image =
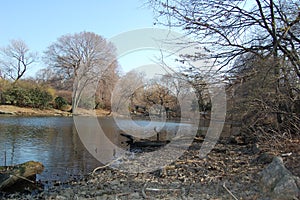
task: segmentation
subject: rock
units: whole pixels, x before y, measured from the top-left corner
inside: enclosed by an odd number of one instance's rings
[[[4,111],[0,110],[0,114],[7,115],[15,115],[15,113],[14,112]]]
[[[274,157],[272,163],[271,163],[260,173],[261,179],[260,178],[260,183],[262,187],[262,192],[269,196],[270,198],[279,200],[298,199],[300,192],[297,183],[299,183],[299,178],[295,176],[293,176],[289,170],[284,166],[283,161],[281,157]]]
[[[120,181],[116,179],[116,180],[111,181],[110,184],[113,185],[120,185]]]
[[[245,145],[249,144],[253,144],[257,142],[257,140],[254,136],[244,133],[239,133],[241,134],[232,135],[226,140],[228,140],[227,143],[230,144]]]
[[[55,199],[58,200],[67,200],[67,197],[59,195],[58,196],[57,195]]]
[[[256,154],[261,152],[260,148],[258,144],[253,144],[252,146],[251,144],[251,149],[253,154]]]
[[[73,191],[72,189],[68,188],[66,188],[63,193],[63,196],[67,198],[65,199],[73,199],[70,197],[72,197],[74,192]]]
[[[257,164],[267,164],[271,163],[274,156],[272,154],[265,152],[261,154],[251,161],[252,163]]]
[[[139,193],[135,192],[136,193],[131,193],[128,198],[131,199],[141,199],[141,197]]]
[[[244,145],[245,143],[244,137],[242,136],[231,136],[228,140],[229,144],[233,144]]]
[[[257,154],[261,152],[261,150],[258,144],[254,143],[256,144],[251,144],[246,146],[246,148],[241,151],[245,154],[253,155]]]

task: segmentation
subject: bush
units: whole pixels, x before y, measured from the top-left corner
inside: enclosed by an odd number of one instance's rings
[[[28,106],[36,108],[44,108],[49,107],[49,103],[51,102],[53,98],[51,94],[48,91],[44,90],[41,88],[35,87],[37,88],[33,88],[29,89],[28,93],[28,97],[29,101],[28,102]]]
[[[55,101],[55,108],[60,109],[64,109],[62,108],[68,105],[68,104],[67,100],[64,98],[60,96],[59,96],[57,97],[56,97],[54,101]]]
[[[53,98],[51,94],[45,89],[41,87],[35,85],[31,86],[19,84],[13,84],[3,92],[3,97],[6,103],[22,107],[45,108],[49,107],[50,103],[51,102]]]

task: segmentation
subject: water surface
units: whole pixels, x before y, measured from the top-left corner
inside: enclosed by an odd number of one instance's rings
[[[14,165],[32,160],[41,162],[45,167],[44,172],[36,177],[44,183],[50,183],[54,181],[59,181],[64,182],[73,179],[79,178],[86,174],[91,172],[95,168],[101,165],[86,149],[82,143],[75,128],[74,122],[72,117],[30,117],[8,116],[0,116],[0,165]],[[121,128],[127,129],[124,132],[134,133],[140,130],[136,130],[134,124],[125,119],[120,121],[118,125],[110,118],[99,118],[102,129],[111,141],[125,149],[127,148],[124,137],[120,137]],[[175,122],[169,122],[162,124],[159,122],[153,122],[154,126],[158,127],[163,126],[171,132],[175,133],[179,124]],[[147,127],[150,121],[138,120],[137,125],[144,127],[143,134],[153,131],[153,127]]]

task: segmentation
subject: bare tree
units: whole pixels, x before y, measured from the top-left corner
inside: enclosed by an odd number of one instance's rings
[[[228,95],[228,107],[229,109],[227,114],[228,118],[235,121],[240,120],[244,132],[253,133],[256,137],[270,142],[278,139],[282,140],[284,138],[290,139],[293,135],[299,135],[300,123],[298,107],[299,107],[298,101],[300,92],[297,76],[293,71],[290,63],[284,63],[280,64],[285,66],[286,71],[282,75],[281,79],[279,79],[280,85],[279,90],[273,86],[279,82],[275,74],[269,72],[276,63],[272,57],[261,58],[250,54],[242,57],[238,60],[240,67],[230,72],[233,73],[231,79],[229,77],[230,84],[228,84],[227,91],[232,95]],[[280,115],[280,121],[278,121],[278,112]]]
[[[180,116],[180,107],[178,101],[178,99],[173,95],[174,93],[168,88],[160,84],[160,81],[155,80],[151,80],[145,87],[143,94],[143,99],[146,104],[149,108],[153,107],[154,114],[156,114],[160,117],[162,117],[164,113],[164,110],[168,112],[171,111],[175,114],[179,116]]]
[[[195,47],[195,54],[183,56],[182,61],[189,60],[198,60],[212,58],[219,71],[223,71],[228,75],[228,69],[242,73],[236,73],[235,84],[248,80],[248,84],[243,86],[248,88],[262,87],[266,89],[262,90],[254,90],[258,93],[252,94],[247,94],[243,100],[253,96],[263,98],[263,102],[272,105],[272,110],[264,110],[266,116],[274,116],[276,113],[276,120],[271,121],[274,128],[273,132],[285,132],[285,130],[290,129],[289,131],[295,133],[298,127],[293,130],[289,127],[295,127],[295,120],[290,123],[283,122],[286,118],[295,119],[295,111],[288,107],[297,107],[295,102],[299,100],[299,89],[298,91],[300,76],[300,59],[299,55],[300,49],[300,1],[290,0],[213,0],[209,1],[201,0],[147,0],[156,13],[156,23],[160,24],[173,28],[182,29],[185,33],[193,38],[196,45],[203,47],[206,52],[198,52]],[[196,66],[192,66],[190,74],[194,77],[193,83],[197,89],[199,79],[201,84],[202,70]],[[258,105],[255,99],[250,99],[248,103],[252,105]],[[256,108],[244,106],[247,110],[251,108],[254,114]],[[265,96],[258,92],[264,92],[264,94],[273,94]],[[245,63],[248,63],[247,68],[243,68]],[[280,130],[281,125],[286,127]],[[258,83],[265,84],[257,86]],[[239,62],[242,57],[243,62]]]
[[[140,72],[134,70],[129,72],[124,76],[120,77],[120,80],[119,80],[117,85],[115,86],[112,98],[112,111],[119,114],[124,115],[128,114],[130,105],[133,105],[134,103],[133,101],[136,96],[138,91],[143,88],[145,80],[144,79],[144,74]]]
[[[98,108],[111,109],[111,101],[112,93],[117,82],[119,78],[118,71],[117,71],[119,66],[117,61],[115,61],[107,68],[101,77],[101,79],[99,82],[99,83],[96,95],[96,107]]]
[[[300,45],[300,23],[299,1],[289,0],[257,0],[253,1],[243,0],[228,0],[230,1],[216,0],[207,1],[201,0],[148,0],[157,15],[156,22],[171,27],[180,28],[184,30],[187,34],[195,37],[197,44],[201,44],[206,50],[210,58],[216,59],[220,67],[228,66],[234,59],[241,55],[249,52],[259,55],[264,55],[268,54],[273,55],[275,60],[278,56],[285,55],[289,59],[293,66],[296,73],[300,79],[300,59],[299,55]],[[202,59],[202,54],[195,53],[195,55],[190,55],[195,59]],[[274,70],[276,74],[279,70],[274,65]]]
[[[69,34],[62,36],[54,43],[49,47],[45,53],[48,64],[53,67],[57,74],[59,74],[62,80],[74,82],[73,86],[72,103],[72,110],[74,113],[77,108],[84,93],[87,95],[95,95],[98,82],[105,71],[115,60],[115,50],[113,45],[97,34],[90,32],[80,32],[82,33]],[[86,100],[96,99],[92,96],[85,96]],[[96,90],[94,92],[86,89],[88,88]]]
[[[0,56],[1,54],[0,63],[1,75],[4,77],[9,77],[7,78],[14,80],[12,81],[17,81],[24,76],[25,72],[27,71],[29,66],[36,61],[37,57],[37,54],[30,51],[28,47],[24,41],[20,40],[12,40],[8,46],[0,49]]]

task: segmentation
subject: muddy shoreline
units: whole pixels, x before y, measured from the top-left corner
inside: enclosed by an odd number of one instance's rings
[[[132,200],[139,199],[211,199],[217,200],[222,199],[251,199],[262,200],[271,199],[268,194],[262,191],[262,186],[260,182],[260,172],[271,162],[273,157],[278,156],[283,156],[284,165],[296,176],[300,177],[300,140],[287,141],[283,141],[280,145],[276,144],[276,149],[271,144],[257,143],[239,143],[240,138],[221,138],[211,152],[204,158],[199,158],[199,151],[202,145],[204,138],[200,136],[195,138],[193,143],[183,155],[163,169],[147,173],[135,173],[131,174],[114,168],[114,164],[99,169],[93,174],[92,172],[79,179],[73,179],[63,183],[58,181],[48,184],[52,186],[43,187],[40,182],[35,188],[26,188],[27,192],[0,193],[0,199],[16,200],[19,199],[61,199],[103,200],[110,199],[128,199]],[[55,110],[46,111],[6,106],[0,106],[0,111],[18,113],[15,115],[36,116],[58,116],[55,114],[60,114],[60,116],[70,116],[63,113],[59,113]],[[123,162],[134,162],[131,160],[120,160]]]
[[[38,117],[41,116],[41,117],[46,116],[63,116],[68,117],[72,116],[72,113],[69,111],[65,111],[52,108],[42,109],[30,108],[24,107],[20,107],[9,105],[0,105],[0,116],[34,116]],[[110,111],[99,109],[95,110],[94,110],[92,114],[95,114],[100,117],[102,116],[106,116],[110,114]],[[86,114],[91,114],[83,110],[79,110],[80,113],[81,111],[83,115]]]
[[[198,156],[198,152],[201,147],[201,140],[194,141],[188,150],[178,159],[164,169],[148,173],[131,174],[117,170],[109,166],[99,169],[94,174],[90,173],[80,180],[72,180],[66,184],[62,183],[58,184],[40,192],[23,194],[19,193],[7,194],[1,197],[7,199],[96,199],[165,199],[234,199],[234,197],[238,199],[268,199],[268,194],[263,193],[261,189],[259,174],[271,161],[274,156],[284,154],[283,150],[275,150],[262,146],[257,147],[257,144],[247,144],[243,145],[235,144],[230,144],[227,139],[220,141],[215,147],[205,158],[201,159]],[[294,175],[299,176],[299,145],[296,145],[296,149],[290,149],[294,153],[288,157],[284,157],[284,162]],[[295,141],[288,145],[294,146]],[[259,149],[254,150],[254,146]]]

